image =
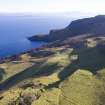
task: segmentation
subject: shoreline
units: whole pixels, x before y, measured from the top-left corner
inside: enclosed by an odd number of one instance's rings
[[[48,45],[46,44],[44,45],[43,45],[37,48],[33,48],[23,52],[17,53],[19,54],[15,54],[8,56],[4,57],[0,57],[0,64],[7,62],[14,61],[18,60],[20,56],[24,54],[28,54],[32,52],[33,51],[37,51],[42,49],[46,47]]]

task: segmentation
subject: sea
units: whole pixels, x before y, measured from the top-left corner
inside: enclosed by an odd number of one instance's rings
[[[64,28],[68,25],[69,25],[72,20],[73,19],[67,16],[60,15],[60,16],[49,15],[29,14],[0,14],[0,58],[5,57],[6,57],[17,54],[27,51],[33,48],[37,48],[42,46],[43,45],[47,43],[41,42],[31,42],[26,38],[37,34],[48,34],[50,30],[55,29],[60,29]]]

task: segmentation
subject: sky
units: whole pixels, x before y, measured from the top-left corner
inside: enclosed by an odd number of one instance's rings
[[[104,13],[105,15],[105,0],[0,0],[0,12],[38,12],[36,13],[41,12],[49,12],[47,13],[51,12],[49,13],[56,12],[71,12],[75,11],[87,13],[99,13],[103,14]]]

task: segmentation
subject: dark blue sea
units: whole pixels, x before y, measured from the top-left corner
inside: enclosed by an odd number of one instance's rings
[[[72,19],[68,17],[60,16],[54,16],[32,15],[12,15],[8,15],[4,14],[6,15],[0,15],[0,57],[5,57],[20,53],[28,50],[32,48],[40,47],[41,46],[46,43],[40,42],[29,42],[31,41],[27,40],[27,37],[37,34],[44,34],[48,33],[51,29],[60,29],[65,27],[69,24]]]

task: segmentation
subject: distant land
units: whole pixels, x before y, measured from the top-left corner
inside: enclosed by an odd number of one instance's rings
[[[71,22],[70,25],[63,29],[57,30],[51,30],[49,34],[47,35],[37,35],[30,37],[29,38],[30,41],[42,41],[49,42],[59,40],[63,40],[69,37],[71,37],[79,35],[87,35],[85,34],[90,35],[104,35],[105,33],[105,29],[104,31],[105,27],[105,16],[103,15],[99,15],[91,18],[88,18],[76,20]]]

